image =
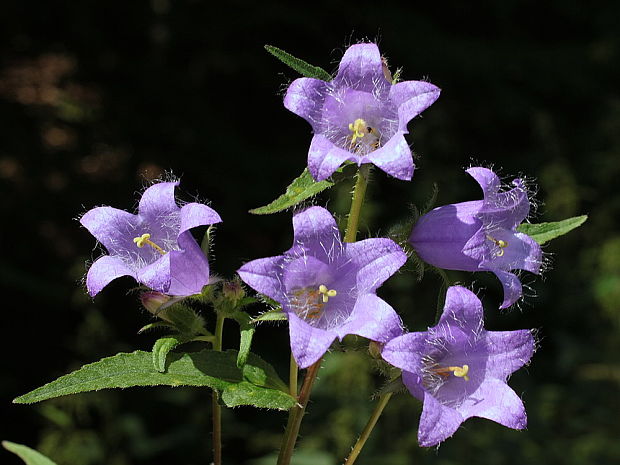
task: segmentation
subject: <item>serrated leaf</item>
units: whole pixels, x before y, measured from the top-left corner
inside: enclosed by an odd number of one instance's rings
[[[280,307],[279,308],[273,309],[265,312],[260,315],[252,320],[252,323],[257,323],[265,321],[286,321],[287,319],[286,315]]]
[[[537,243],[542,244],[567,233],[583,224],[587,220],[588,216],[583,214],[582,216],[574,217],[556,222],[549,222],[534,224],[524,223],[518,226],[517,230],[522,233],[526,234],[536,241]]]
[[[181,344],[188,342],[190,338],[179,335],[170,335],[172,336],[163,337],[155,341],[152,351],[153,364],[155,369],[160,372],[165,372],[166,366],[166,358],[169,352]]]
[[[160,373],[153,368],[152,353],[143,351],[136,351],[132,353],[121,353],[84,366],[77,370],[15,399],[13,403],[28,404],[66,395],[112,388],[123,388],[139,386],[184,386],[207,387],[220,391],[227,406],[252,405],[257,407],[284,410],[291,408],[297,401],[287,393],[287,387],[277,374],[274,368],[255,354],[249,354],[246,364],[241,368],[237,367],[238,352],[233,350],[223,352],[208,350],[193,353],[169,353],[165,373]]]
[[[247,358],[250,352],[253,335],[255,331],[255,327],[252,323],[250,316],[244,312],[237,312],[231,316],[240,324],[240,344],[237,361],[237,367],[241,368],[246,364]]]
[[[320,79],[326,81],[332,81],[332,76],[326,71],[319,67],[311,65],[303,60],[297,58],[285,51],[270,45],[265,45],[266,50],[285,64],[305,77]]]
[[[180,333],[190,335],[205,334],[207,333],[204,327],[204,319],[192,309],[183,304],[177,303],[158,311],[157,316],[172,324]]]
[[[307,167],[299,177],[294,180],[287,188],[285,193],[272,202],[265,206],[253,209],[248,212],[259,215],[276,213],[287,209],[298,204],[330,187],[334,186],[334,182],[326,180],[318,182],[314,180]]]
[[[2,441],[2,446],[7,450],[15,454],[19,457],[24,461],[26,465],[55,465],[57,464],[37,451],[26,446],[8,441]]]

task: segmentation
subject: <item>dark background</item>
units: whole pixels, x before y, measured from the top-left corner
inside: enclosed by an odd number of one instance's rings
[[[139,306],[131,279],[117,280],[92,301],[81,284],[88,262],[102,253],[75,219],[92,206],[108,205],[131,210],[146,182],[170,172],[182,178],[181,198],[209,200],[225,221],[218,230],[212,270],[229,278],[244,261],[283,252],[291,242],[290,212],[264,217],[251,216],[246,210],[270,202],[305,166],[310,126],[281,106],[282,92],[297,75],[262,50],[271,43],[332,72],[347,46],[362,40],[376,40],[393,67],[404,66],[403,79],[427,79],[443,89],[440,100],[409,125],[418,168],[410,184],[376,171],[370,187],[363,236],[385,234],[394,223],[407,218],[410,204],[424,205],[436,181],[440,187],[438,205],[479,198],[479,188],[462,170],[473,162],[495,166],[506,177],[525,175],[538,184],[538,207],[532,221],[553,221],[585,213],[591,215],[587,225],[543,248],[552,265],[542,278],[523,276],[530,287],[520,308],[498,313],[501,290],[495,277],[477,274],[473,287],[485,296],[488,329],[539,328],[540,347],[530,366],[511,377],[511,385],[523,397],[529,414],[528,431],[516,432],[487,421],[472,418],[437,450],[419,449],[416,440],[420,403],[405,394],[391,401],[358,464],[611,464],[620,461],[620,244],[619,219],[620,133],[618,2],[524,1],[444,2],[439,6],[417,1],[398,8],[385,2],[305,3],[167,1],[99,2],[5,1],[0,14],[0,213],[2,218],[0,266],[3,300],[1,438],[37,447],[62,465],[203,464],[210,460],[209,391],[186,388],[135,389],[84,394],[31,406],[11,405],[11,399],[84,364],[121,351],[149,350],[156,336],[135,334],[152,317]],[[302,431],[300,454],[309,464],[334,465],[346,455],[373,408],[368,396],[380,385],[361,352],[332,352],[322,369]],[[226,463],[268,464],[285,425],[285,413],[239,408],[224,413],[224,451]],[[431,326],[440,282],[433,274],[417,283],[412,273],[401,273],[382,288],[381,293],[403,316],[412,330]],[[286,375],[288,351],[286,326],[262,326],[256,334],[255,349]],[[349,205],[347,184],[314,201],[344,215]],[[225,347],[237,344],[233,322],[225,333]],[[470,284],[470,276],[452,272],[451,278]],[[18,459],[3,451],[2,463],[19,463]]]

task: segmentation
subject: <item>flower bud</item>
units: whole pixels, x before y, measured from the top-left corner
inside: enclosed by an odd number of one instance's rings
[[[152,314],[157,316],[160,311],[164,305],[168,303],[171,299],[171,297],[165,294],[155,291],[147,291],[140,294],[140,299],[143,306],[145,308]]]
[[[225,282],[222,287],[222,293],[226,299],[230,300],[235,304],[245,296],[245,292],[239,280],[235,278],[235,280]]]

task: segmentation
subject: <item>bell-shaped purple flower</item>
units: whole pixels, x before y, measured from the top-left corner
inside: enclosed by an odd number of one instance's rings
[[[153,290],[174,296],[185,296],[199,293],[209,281],[209,261],[191,234],[190,228],[222,222],[220,216],[210,207],[197,203],[188,203],[179,208],[175,200],[174,191],[179,182],[162,182],[153,185],[144,191],[139,203],[138,215],[107,206],[93,208],[83,215],[80,221],[107,250],[108,254],[97,259],[89,269],[86,279],[86,285],[90,295],[94,296],[111,281],[122,276],[130,276]]]
[[[375,295],[377,288],[406,262],[406,255],[398,245],[390,239],[374,238],[352,243],[342,243],[335,220],[328,211],[320,207],[311,207],[293,216],[294,245],[282,255],[255,260],[247,263],[238,270],[241,279],[257,291],[280,303],[288,318],[292,353],[300,367],[305,368],[316,362],[328,349],[337,336],[341,339],[348,334],[354,334],[384,343],[402,333],[401,321],[391,306]]]
[[[371,163],[398,179],[411,180],[414,168],[411,152],[405,137],[408,122],[432,104],[439,97],[440,89],[430,83],[421,81],[406,81],[395,84],[387,79],[379,50],[376,44],[362,43],[349,47],[341,60],[337,76],[329,82],[311,78],[299,78],[289,86],[284,101],[285,107],[308,121],[312,126],[314,134],[308,154],[308,168],[317,182],[328,178],[344,161],[349,160],[361,165]]]
[[[483,327],[483,311],[481,301],[470,291],[457,285],[448,289],[444,310],[438,324],[424,332],[407,333],[388,342],[384,347],[382,353],[383,358],[391,364],[403,370],[402,377],[404,383],[413,396],[423,401],[423,409],[419,425],[418,439],[421,446],[434,446],[452,435],[465,420],[471,417],[479,417],[489,419],[511,428],[524,429],[528,420],[521,398],[505,383],[511,374],[529,361],[534,351],[535,341],[530,330],[504,331],[486,331]]]
[[[465,202],[438,207],[421,217],[413,228],[409,241],[420,258],[430,264],[439,268],[469,271],[493,271],[501,282],[504,292],[504,299],[500,308],[507,308],[518,300],[522,294],[522,286],[518,277],[509,271],[519,268],[539,275],[542,262],[542,254],[540,245],[527,235],[516,231],[516,227],[528,217],[530,206],[526,189],[521,179],[515,179],[512,183],[514,188],[502,192],[500,180],[494,172],[486,168],[474,167],[465,171],[481,185],[484,196],[483,200]]]

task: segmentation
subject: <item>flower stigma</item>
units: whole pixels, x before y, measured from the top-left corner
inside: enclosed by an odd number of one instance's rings
[[[337,291],[333,289],[329,290],[328,289],[325,285],[320,285],[318,290],[321,295],[322,293],[322,299],[323,303],[327,303],[330,297],[334,297],[337,295]]]
[[[464,379],[465,381],[469,381],[469,375],[468,377],[469,367],[466,363],[461,367],[457,366],[439,367],[434,367],[429,369],[439,375],[444,377],[448,377],[452,373],[455,377],[459,377]]]
[[[133,242],[135,243],[138,248],[143,248],[145,244],[147,244],[152,247],[158,252],[163,255],[165,255],[166,251],[152,241],[150,239],[151,235],[149,233],[145,233],[140,236],[133,238]]]
[[[503,240],[498,240],[493,237],[489,235],[487,235],[487,239],[491,241],[497,246],[499,247],[499,252],[498,250],[496,254],[499,258],[500,257],[504,255],[504,250],[502,250],[508,246],[508,242]]]

